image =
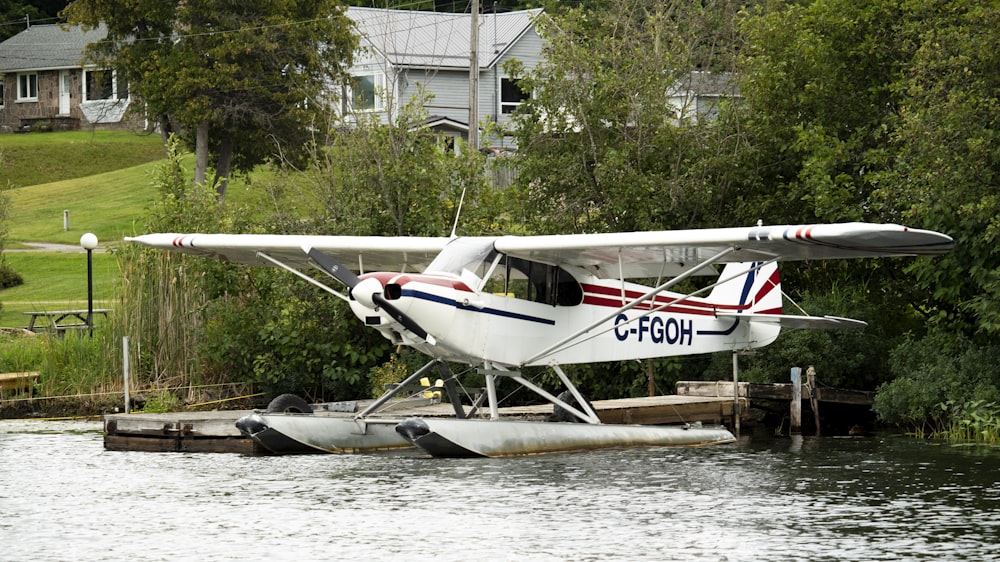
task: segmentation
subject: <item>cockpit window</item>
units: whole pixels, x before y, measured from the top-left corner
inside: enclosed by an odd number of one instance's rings
[[[578,281],[560,267],[509,256],[503,255],[486,284],[485,290],[498,295],[557,306],[575,306],[583,301],[583,291]]]
[[[473,288],[502,296],[558,306],[575,306],[583,301],[583,291],[578,281],[561,267],[500,254],[495,251],[492,238],[456,238],[450,242],[426,269],[426,273],[448,273],[458,275]]]

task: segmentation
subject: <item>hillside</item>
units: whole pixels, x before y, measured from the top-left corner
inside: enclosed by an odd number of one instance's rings
[[[11,135],[0,135],[0,187],[22,187],[90,176],[164,159],[164,151],[161,138],[154,134],[140,134],[124,131],[72,131],[68,132],[38,133]]]
[[[86,304],[86,261],[84,252],[32,251],[31,243],[55,243],[78,247],[81,235],[89,231],[97,235],[100,245],[94,255],[94,297],[104,305],[110,304],[117,294],[118,265],[114,255],[105,251],[121,242],[122,236],[145,233],[145,214],[158,196],[153,176],[164,159],[159,137],[104,131],[95,133],[83,132],[12,135],[0,135],[0,181],[11,187],[6,192],[11,201],[4,257],[25,280],[24,285],[0,291],[0,326],[24,326],[24,311],[78,308]],[[231,182],[227,200],[242,204],[258,196],[245,177]],[[68,230],[64,221],[66,210],[69,214]],[[268,177],[265,170],[254,177]]]

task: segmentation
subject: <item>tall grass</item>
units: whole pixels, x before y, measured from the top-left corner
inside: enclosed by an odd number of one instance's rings
[[[38,372],[38,378],[29,394],[9,392],[2,396],[5,402],[17,400],[24,402],[41,398],[62,400],[73,404],[74,409],[83,407],[91,412],[96,404],[106,404],[122,394],[123,382],[119,365],[111,359],[114,355],[111,343],[106,332],[96,328],[92,338],[87,330],[72,331],[63,335],[45,334],[30,336],[0,335],[0,372]]]
[[[129,313],[116,315],[111,323],[111,332],[118,339],[128,335],[130,342],[130,362],[138,386],[153,389],[183,389],[185,402],[193,402],[210,398],[202,389],[229,382],[205,372],[199,349],[199,341],[203,334],[202,318],[209,301],[205,267],[212,267],[211,261],[170,252],[151,250],[135,245],[124,245],[116,252],[121,270],[120,308]],[[218,225],[219,204],[212,189],[193,186],[187,178],[174,145],[170,157],[159,169],[155,182],[160,192],[161,202],[152,207],[148,220],[152,229],[162,231],[200,231],[224,229]]]
[[[976,442],[994,444],[1000,444],[1000,404],[983,400],[975,400],[959,403],[949,400],[938,405],[944,420],[932,436],[938,438],[942,438],[952,442]]]
[[[192,388],[206,383],[199,368],[197,344],[200,333],[200,314],[207,302],[198,282],[200,272],[190,267],[185,267],[185,256],[173,253],[144,250],[137,247],[125,247],[119,257],[122,268],[122,307],[128,306],[129,314],[116,316],[113,332],[131,337],[133,371],[142,374],[143,379],[138,383],[157,388],[186,386]]]

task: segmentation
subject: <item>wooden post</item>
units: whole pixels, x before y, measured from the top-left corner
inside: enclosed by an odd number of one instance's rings
[[[809,395],[811,407],[813,411],[815,426],[815,436],[821,436],[821,428],[820,415],[818,409],[818,399],[816,383],[816,373],[813,366],[808,366],[806,373],[807,379],[810,395]]]
[[[124,411],[126,414],[130,413],[130,390],[129,386],[130,370],[128,340],[128,336],[123,336],[122,340],[123,352],[123,375],[124,397],[125,402]]]
[[[800,434],[801,430],[801,368],[794,366],[791,370],[791,376],[792,394],[790,406],[790,434],[795,435]]]
[[[739,400],[738,383],[738,353],[735,349],[732,356],[733,358],[733,390],[734,396],[733,409],[734,429],[735,437],[740,438],[740,418],[741,416]]]
[[[479,0],[473,0],[471,4],[470,55],[469,93],[468,138],[468,149],[473,152],[479,151],[478,110],[479,70],[478,60],[479,32],[479,11],[480,5]]]

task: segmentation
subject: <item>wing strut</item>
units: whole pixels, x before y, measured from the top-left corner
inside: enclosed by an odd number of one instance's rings
[[[591,424],[598,424],[602,423],[596,413],[558,365],[553,365],[552,368],[557,374],[583,410],[574,407],[531,382],[521,376],[520,372],[510,371],[498,364],[492,364],[492,369],[486,367],[481,372],[491,378],[497,376],[505,376],[513,380],[552,403],[563,408],[584,422]],[[491,397],[491,412],[495,409],[495,397]],[[490,419],[498,419],[498,416]]]
[[[587,326],[523,361],[522,364],[528,364],[569,346],[576,339],[602,324],[622,313],[635,307],[665,290],[693,275],[705,266],[710,265],[720,260],[737,249],[736,247],[729,247],[704,261],[696,267],[690,269],[658,286],[632,302],[617,309],[610,314]]]
[[[421,377],[429,370],[437,365],[442,364],[437,358],[427,363],[393,388],[385,393],[362,411],[355,415],[355,419],[360,419],[365,417],[378,409],[392,398],[396,394],[418,380]]]
[[[279,267],[324,290],[345,301],[349,301],[348,297],[340,292],[306,275],[302,272],[285,264],[263,252],[257,252],[257,256],[261,257]]]

